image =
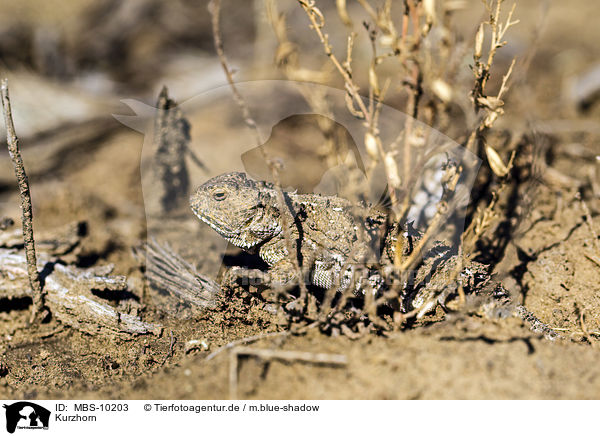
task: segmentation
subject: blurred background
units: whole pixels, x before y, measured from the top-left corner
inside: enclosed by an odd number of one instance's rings
[[[215,58],[206,0],[134,0],[66,1],[4,0],[0,9],[0,72],[10,78],[19,135],[24,137],[50,131],[65,123],[80,122],[104,115],[117,106],[120,98],[140,97],[153,104],[163,84],[167,85],[176,99],[181,102],[214,84],[224,83],[224,79]],[[499,70],[515,56],[530,63],[518,92],[523,108],[533,118],[567,117],[574,102],[589,105],[590,89],[598,86],[598,72],[585,83],[577,83],[596,67],[599,59],[598,30],[592,19],[598,13],[598,5],[585,1],[562,2],[547,0],[518,1],[515,15],[521,22],[507,33],[507,47],[499,51]],[[226,53],[237,70],[236,79],[282,77],[275,64],[277,42],[262,0],[248,1],[223,1],[221,24]],[[280,13],[285,13],[289,39],[298,46],[303,66],[323,65],[324,60],[315,34],[308,31],[306,15],[295,1],[275,1]],[[475,0],[453,2],[454,38],[471,39],[485,14],[482,2]],[[335,1],[330,0],[317,2],[327,17],[327,29],[334,47],[343,58],[347,29],[335,12]],[[353,30],[361,34],[361,6],[349,0],[347,6],[350,16],[356,17]],[[369,42],[358,37],[355,58],[358,65],[369,50]],[[357,68],[357,80],[364,82],[367,73]]]

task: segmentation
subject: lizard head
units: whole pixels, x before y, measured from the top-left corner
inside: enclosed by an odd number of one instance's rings
[[[273,236],[281,231],[279,213],[276,207],[276,199],[273,185],[265,182],[257,182],[248,178],[245,173],[235,172],[220,175],[209,180],[196,189],[190,200],[190,206],[195,215],[222,236],[238,247],[249,249]]]

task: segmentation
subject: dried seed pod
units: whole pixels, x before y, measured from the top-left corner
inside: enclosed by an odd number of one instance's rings
[[[445,103],[451,102],[452,96],[452,90],[450,86],[444,81],[438,78],[434,80],[431,86],[434,93],[437,97]]]
[[[396,39],[395,35],[389,34],[385,34],[380,36],[379,41],[380,44],[385,47],[390,47],[394,46]]]
[[[475,38],[474,58],[477,60],[481,58],[484,36],[484,32],[483,23],[480,25]]]
[[[486,107],[491,110],[493,111],[504,105],[504,101],[501,99],[497,97],[492,96],[489,96],[485,97],[480,97],[476,100],[480,105]]]
[[[509,173],[509,168],[505,165],[502,159],[499,154],[495,150],[495,149],[490,146],[486,146],[486,153],[490,167],[496,176],[500,177],[504,177]]]
[[[352,22],[348,14],[346,4],[346,0],[336,0],[336,5],[339,17],[346,26],[351,27],[352,27]]]
[[[419,126],[418,126],[413,129],[413,131],[411,134],[408,139],[408,143],[409,143],[411,147],[421,147],[425,146],[426,142],[426,137],[425,132],[423,128]]]
[[[425,13],[426,19],[427,24],[431,25],[435,23],[435,0],[423,0],[423,5]]]
[[[445,11],[447,12],[451,12],[463,10],[467,8],[467,2],[463,0],[448,0],[450,1],[446,1],[443,5]]]
[[[369,83],[375,95],[379,95],[380,91],[377,74],[376,73],[374,64],[371,64],[369,70]]]
[[[505,112],[500,108],[495,111],[489,113],[484,120],[483,125],[487,128],[491,128],[499,116],[503,114]]]
[[[393,152],[386,153],[384,161],[388,182],[392,188],[399,188],[401,185],[401,179],[399,173],[398,168],[395,157]]]
[[[375,161],[379,161],[379,154],[378,139],[370,132],[365,133],[365,144],[366,150],[371,159]]]

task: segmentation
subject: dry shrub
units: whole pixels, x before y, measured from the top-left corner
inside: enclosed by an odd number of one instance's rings
[[[493,71],[497,51],[504,46],[507,31],[519,21],[513,20],[515,4],[505,13],[502,0],[484,0],[487,19],[473,27],[472,38],[462,41],[453,25],[453,14],[466,6],[465,2],[432,0],[377,1],[359,0],[351,5],[344,0],[337,0],[334,8],[319,4],[313,0],[297,0],[297,6],[304,12],[307,29],[313,36],[312,46],[307,50],[305,42],[291,40],[286,14],[279,11],[282,2],[264,0],[266,16],[277,40],[274,62],[283,77],[300,83],[299,92],[316,113],[331,113],[326,94],[313,88],[301,86],[301,82],[311,82],[344,89],[346,93],[346,109],[363,124],[364,132],[364,148],[369,159],[366,165],[367,179],[379,168],[383,168],[387,182],[386,196],[390,224],[405,229],[415,193],[421,188],[420,179],[432,154],[443,152],[437,144],[428,148],[428,134],[422,126],[446,133],[452,128],[456,111],[460,112],[466,121],[466,128],[453,134],[460,138],[461,146],[485,160],[495,182],[486,202],[468,211],[466,230],[456,227],[452,237],[462,242],[456,268],[445,280],[456,281],[462,267],[475,256],[478,241],[497,226],[500,219],[498,199],[505,188],[513,166],[514,153],[507,159],[487,140],[490,130],[501,116],[515,61],[503,72]],[[364,303],[360,309],[348,309],[348,302],[353,296],[349,287],[339,296],[338,285],[331,289],[317,303],[304,284],[291,316],[293,322],[320,323],[324,330],[354,335],[373,330],[389,330],[424,311],[403,306],[403,280],[392,280],[393,284],[383,296],[364,289]],[[435,212],[427,221],[413,250],[407,255],[398,247],[391,267],[379,269],[384,277],[401,278],[411,271],[417,270],[430,243],[440,236],[440,230],[454,211],[454,195],[467,169],[458,162],[446,162],[439,186],[442,193]],[[235,89],[235,84],[225,56],[218,28],[219,1],[212,1],[212,9],[217,51],[248,125],[256,127],[242,99]],[[385,141],[380,132],[379,117],[384,104],[389,104],[406,114],[392,141]],[[322,147],[325,158],[336,159],[336,135],[331,133],[335,123],[321,120],[318,125],[326,139]],[[345,50],[336,50],[327,29],[337,20],[338,25],[335,37],[339,42],[339,20],[346,30]],[[503,74],[498,89],[492,92],[488,83],[492,73]],[[465,81],[463,61],[469,57],[472,77]],[[357,52],[356,47],[367,41],[371,53]],[[279,180],[276,165],[270,165],[275,181]],[[303,277],[302,265],[296,260],[297,272]],[[464,294],[459,286],[460,301],[464,301]],[[431,298],[438,299],[441,290]],[[401,301],[396,307],[390,301]],[[387,307],[382,316],[381,305]]]

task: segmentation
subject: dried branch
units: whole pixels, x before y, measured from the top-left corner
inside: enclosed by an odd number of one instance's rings
[[[125,338],[140,334],[150,333],[160,335],[162,328],[158,325],[141,321],[137,315],[117,310],[92,293],[92,291],[107,291],[112,293],[125,292],[127,288],[126,276],[111,276],[112,265],[89,269],[81,269],[71,265],[65,265],[52,261],[42,254],[38,259],[38,267],[45,272],[45,303],[57,320],[64,324],[89,334],[116,334]],[[0,276],[0,287],[3,291],[3,297],[7,299],[32,297],[32,292],[27,286],[29,264],[24,253],[6,249],[0,249],[0,268],[5,274]]]
[[[239,361],[240,357],[250,356],[259,358],[266,361],[279,360],[289,362],[298,362],[316,365],[341,366],[347,365],[347,359],[345,355],[307,352],[266,349],[258,349],[246,347],[238,347],[231,350],[229,358],[229,383],[230,399],[237,399],[238,395]]]
[[[36,246],[39,251],[53,255],[62,255],[71,252],[74,248],[78,246],[85,234],[87,224],[84,222],[72,222],[58,228],[39,232],[37,236]],[[0,248],[15,248],[19,249],[24,247],[23,228],[17,228],[0,233]]]
[[[193,156],[195,162],[204,168],[203,164],[191,151],[189,147],[190,137],[190,125],[175,101],[169,97],[167,87],[164,85],[157,102],[157,113],[154,123],[153,153],[151,166],[153,175],[151,192],[153,192],[152,201],[146,203],[146,208],[149,213],[160,216],[165,215],[180,206],[187,205],[189,193],[189,174],[185,159],[186,154]]]
[[[230,342],[216,350],[206,357],[207,361],[214,359],[218,355],[227,350],[229,350],[235,347],[252,343],[258,341],[262,339],[274,337],[286,336],[292,333],[289,331],[281,331],[279,332],[274,332],[256,335],[239,339],[234,341]]]
[[[420,176],[430,159],[457,144],[435,144],[435,138],[414,120],[423,122],[443,132],[450,125],[451,107],[459,103],[469,115],[474,108],[476,122],[472,130],[465,133],[467,147],[472,148],[485,138],[484,134],[503,113],[503,100],[508,92],[515,63],[511,63],[503,77],[498,92],[487,96],[485,92],[497,50],[507,43],[504,39],[509,28],[519,22],[512,19],[514,6],[504,21],[499,20],[503,0],[486,0],[489,18],[474,35],[474,84],[471,91],[471,104],[466,98],[472,84],[459,82],[460,61],[470,46],[453,40],[454,32],[450,25],[450,16],[459,6],[432,0],[406,0],[402,2],[357,0],[365,15],[364,27],[371,44],[371,56],[367,60],[364,53],[353,53],[358,37],[344,0],[336,0],[336,12],[349,30],[344,51],[337,54],[327,32],[330,18],[315,0],[297,0],[308,18],[307,24],[323,54],[323,67],[313,70],[300,65],[301,43],[290,41],[285,15],[278,12],[276,0],[265,0],[267,19],[271,22],[278,44],[274,61],[288,80],[330,83],[330,71],[343,81],[347,110],[364,123],[364,147],[370,159],[366,173],[368,180],[382,163],[392,205],[388,223],[406,230],[404,223],[420,191]],[[401,310],[409,310],[411,286],[402,278],[407,273],[419,272],[430,243],[437,237],[449,212],[454,210],[457,183],[462,183],[465,168],[457,165],[453,174],[447,172],[440,184],[443,192],[437,212],[428,222],[427,227],[407,253],[401,242],[396,248],[392,266],[377,264],[378,260],[362,262],[362,268],[347,264],[354,255],[350,255],[322,299],[305,300],[313,305],[298,318],[292,317],[292,326],[316,320],[321,330],[353,337],[374,329],[386,330],[391,327],[389,318],[378,310],[380,305],[392,303],[394,298],[401,297]],[[403,314],[396,312],[391,318],[401,322],[422,314],[450,292],[458,292],[460,302],[464,304],[471,289],[467,283],[464,290],[459,276],[474,254],[475,242],[492,227],[497,217],[497,195],[488,207],[483,206],[463,236],[464,246],[435,285],[442,290],[429,292],[421,306]],[[407,115],[390,143],[383,143],[378,122],[385,96],[395,103],[402,101]],[[486,152],[491,169],[500,179],[500,192],[507,182],[514,154],[507,165],[493,146],[487,145]],[[235,86],[224,57],[215,14],[220,2],[216,0],[211,3],[217,51],[231,86]],[[392,287],[381,292],[363,277],[368,269],[378,269],[385,281],[393,278]],[[324,93],[301,91],[311,108],[329,108]],[[360,288],[364,296],[363,307],[354,311],[349,309],[349,299],[359,296],[355,291]],[[392,7],[402,7],[402,15],[397,23]],[[491,38],[489,50],[482,50],[486,38]],[[387,136],[389,127],[382,124],[381,129]],[[359,84],[364,87],[365,98],[361,97]],[[357,77],[368,77],[364,85]],[[438,31],[427,37],[435,26]],[[457,283],[458,290],[448,290]],[[246,106],[245,117],[251,118]],[[246,121],[249,126],[256,129],[256,125]]]
[[[259,145],[263,143],[257,124],[251,115],[248,107],[243,97],[235,84],[232,71],[229,67],[228,61],[224,51],[220,28],[220,22],[221,0],[210,0],[208,8],[212,18],[211,22],[215,49],[228,83],[232,91],[236,104],[241,108],[245,124],[254,132],[256,143]]]
[[[395,152],[386,153],[379,138],[379,130],[377,126],[377,109],[383,93],[379,88],[379,83],[375,69],[378,59],[375,48],[375,34],[370,32],[373,50],[373,59],[369,68],[369,107],[366,106],[359,92],[360,88],[352,76],[351,59],[355,36],[353,32],[349,35],[347,47],[347,57],[343,63],[338,60],[329,41],[329,35],[323,31],[325,24],[325,19],[322,13],[315,5],[314,0],[297,0],[311,22],[310,26],[318,36],[325,53],[341,76],[344,82],[344,87],[348,93],[346,101],[349,112],[355,117],[364,119],[366,128],[365,143],[368,152],[374,163],[380,159],[386,163],[384,167],[390,188],[389,193],[393,210],[397,210],[398,202],[396,191],[400,184],[400,178],[395,160]],[[389,84],[385,84],[386,91]],[[369,167],[374,169],[374,164]]]
[[[203,309],[214,306],[215,297],[220,289],[219,285],[211,279],[197,272],[195,267],[182,258],[167,245],[162,245],[152,238],[142,249],[135,250],[134,254],[139,258],[145,254],[147,277],[152,286],[169,293],[173,301],[172,306],[183,303],[197,309]]]
[[[250,112],[249,108],[234,82],[232,73],[229,67],[227,59],[225,55],[220,29],[220,22],[221,0],[211,0],[209,4],[209,12],[212,18],[211,22],[214,40],[215,49],[219,58],[221,65],[231,89],[235,100],[242,112],[246,125],[253,130],[257,147],[258,147],[272,174],[277,190],[277,199],[280,210],[288,210],[292,217],[288,217],[284,213],[281,217],[284,236],[286,243],[286,248],[290,256],[291,263],[296,273],[297,277],[304,277],[303,271],[294,247],[289,225],[287,221],[290,218],[294,219],[296,212],[286,200],[285,195],[281,186],[278,168],[276,162],[268,156],[265,147],[260,147],[263,143],[258,127]],[[301,293],[300,301],[304,301],[308,295],[308,290],[304,282],[301,278],[298,283]]]
[[[504,103],[502,98],[508,89],[508,82],[511,76],[515,62],[514,58],[503,78],[502,83],[496,96],[486,96],[486,87],[497,50],[508,43],[503,39],[507,30],[514,25],[518,24],[519,20],[511,20],[516,6],[516,2],[512,7],[504,24],[500,21],[501,7],[504,0],[495,0],[497,4],[490,3],[486,0],[485,4],[490,16],[489,21],[482,23],[479,27],[475,39],[473,72],[475,76],[475,82],[471,94],[474,109],[477,114],[482,109],[486,114],[470,134],[465,147],[470,151],[474,151],[479,138],[485,130],[491,128],[499,116],[504,113],[502,107]],[[488,55],[485,62],[481,62],[482,51],[485,34],[485,25],[489,26],[491,33],[491,37]]]
[[[21,202],[23,235],[27,262],[27,268],[30,286],[32,290],[32,296],[33,302],[30,322],[34,322],[42,313],[44,306],[44,294],[37,266],[33,228],[33,218],[32,205],[29,184],[20,152],[13,122],[7,79],[3,79],[1,83],[1,90],[2,104],[7,135],[7,143],[10,156],[12,160],[19,188]]]
[[[311,23],[311,27],[315,30],[324,49],[325,53],[330,59],[344,80],[346,90],[352,97],[354,101],[359,107],[361,116],[365,119],[367,125],[372,126],[371,114],[367,109],[362,98],[359,93],[359,87],[353,80],[349,72],[336,57],[329,42],[329,38],[327,34],[323,33],[322,29],[324,25],[324,18],[320,10],[315,6],[315,2],[311,0],[297,0],[306,13]]]

